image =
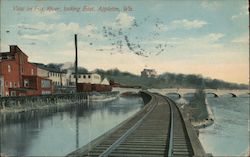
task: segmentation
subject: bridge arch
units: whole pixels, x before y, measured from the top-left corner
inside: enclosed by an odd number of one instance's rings
[[[206,93],[206,95],[213,95],[215,97],[219,97],[219,95],[215,93],[211,92],[207,92],[209,93]]]
[[[186,93],[182,96],[185,97],[194,97],[195,93],[193,92],[189,92],[191,93]]]
[[[181,98],[182,97],[181,94],[180,94],[176,92],[168,92],[170,93],[166,93],[165,95],[170,96],[171,95],[175,95],[179,97],[177,98]]]

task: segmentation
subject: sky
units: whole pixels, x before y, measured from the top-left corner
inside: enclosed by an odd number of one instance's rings
[[[78,57],[79,65],[93,71],[95,68],[110,69],[117,68],[122,71],[127,71],[138,75],[143,68],[151,68],[156,70],[160,74],[165,72],[189,74],[200,74],[203,76],[238,83],[249,83],[249,25],[248,0],[176,0],[138,0],[134,1],[126,0],[30,0],[1,0],[1,44],[0,51],[3,52],[9,51],[9,45],[18,45],[29,57],[29,62],[52,63],[73,63],[75,50],[74,45],[74,34],[77,34],[78,40]]]

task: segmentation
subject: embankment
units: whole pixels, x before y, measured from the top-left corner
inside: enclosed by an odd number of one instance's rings
[[[202,119],[194,121],[192,121],[192,125],[196,128],[198,129],[207,127],[213,124],[215,119],[214,115],[210,106],[206,98],[205,102],[206,108],[208,115],[206,119]]]
[[[97,100],[101,101],[101,100],[105,101],[106,100],[111,100],[114,98],[116,98],[119,93],[120,92],[102,92],[98,93],[82,93],[62,94],[45,95],[37,96],[28,96],[8,97],[1,97],[0,100],[0,113],[13,113],[24,112],[34,110],[46,109],[51,108],[58,108],[63,107],[67,105],[70,105],[80,103],[87,101],[92,101]]]

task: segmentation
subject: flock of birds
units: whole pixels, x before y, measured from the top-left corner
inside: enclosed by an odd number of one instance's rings
[[[157,18],[153,20],[148,16],[144,18],[142,22],[138,22],[134,19],[131,26],[127,28],[125,28],[114,26],[115,27],[109,26],[102,26],[102,28],[101,32],[103,36],[109,43],[108,43],[113,48],[108,49],[108,50],[112,56],[114,50],[118,50],[116,52],[122,53],[125,51],[130,50],[128,51],[137,55],[145,57],[149,57],[149,55],[158,55],[166,51],[168,46],[169,47],[173,47],[174,46],[166,42],[162,43],[158,43],[154,44],[154,41],[160,38],[160,32],[162,32],[162,26],[165,23],[158,18]],[[136,33],[133,32],[137,31],[141,31],[141,26],[145,25],[148,21],[153,23],[156,30],[155,30],[151,32],[145,32],[145,33],[149,33],[151,34],[146,34],[152,38],[147,38],[146,40],[150,40],[145,44],[145,38],[147,37],[141,36],[139,36],[139,34],[143,34],[144,32]],[[107,49],[95,49],[98,51],[104,51]],[[90,46],[94,46],[93,42],[88,43]],[[152,50],[149,45],[154,45]],[[90,38],[91,38],[91,35],[86,35]]]
[[[166,42],[168,41],[162,42],[154,42],[161,38],[161,32],[163,31],[164,27],[164,22],[158,18],[151,18],[150,16],[146,16],[141,22],[139,22],[134,19],[129,27],[119,27],[119,21],[116,21],[116,25],[111,26],[102,26],[101,31],[95,32],[96,33],[100,33],[105,38],[107,43],[109,47],[112,47],[110,49],[106,49],[102,48],[96,49],[96,51],[104,51],[108,50],[109,51],[111,55],[115,52],[123,53],[128,51],[137,55],[145,57],[149,57],[149,55],[159,55],[167,50],[168,47],[172,47],[174,46]],[[87,34],[89,45],[94,47],[99,44],[95,43],[95,42],[99,42],[97,40],[93,40],[93,34]],[[144,33],[142,26],[150,26],[150,23],[155,29],[151,32],[149,32],[145,31]],[[11,33],[7,29],[6,33]],[[36,44],[32,42],[33,45]]]

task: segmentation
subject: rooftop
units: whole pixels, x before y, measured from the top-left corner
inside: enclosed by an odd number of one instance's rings
[[[64,70],[59,69],[55,68],[48,67],[48,66],[42,63],[31,63],[37,66],[39,68],[50,72],[61,73],[66,73],[66,71]]]

